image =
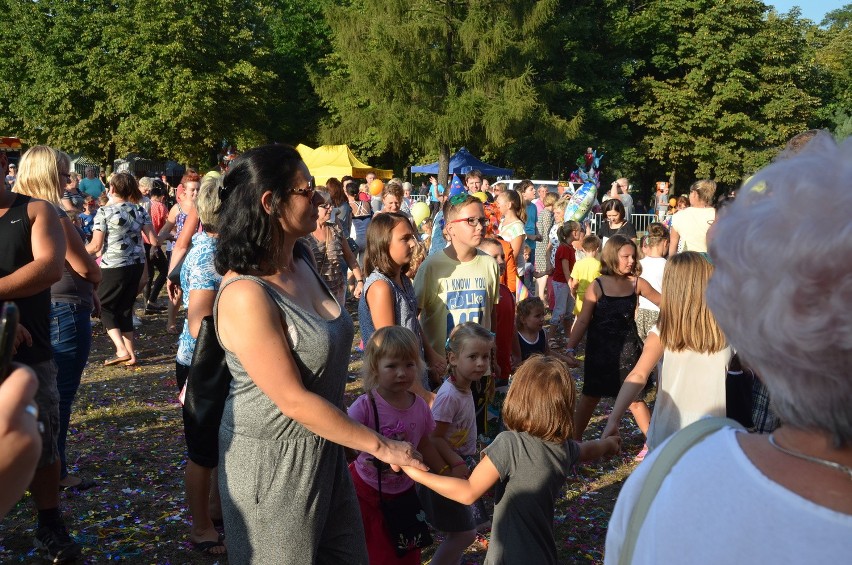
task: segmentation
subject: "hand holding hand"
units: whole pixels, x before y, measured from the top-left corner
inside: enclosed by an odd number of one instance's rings
[[[601,435],[601,440],[606,439],[615,436],[619,436],[619,431],[617,422],[608,421]]]
[[[616,435],[614,436],[610,436],[603,440],[607,445],[607,455],[615,455],[620,451],[621,447],[622,440],[620,436]]]
[[[407,442],[385,439],[383,445],[374,456],[384,462],[390,464],[394,472],[399,471],[401,467],[410,466],[427,472],[428,468],[422,461],[422,456],[411,444]]]
[[[576,358],[574,354],[568,351],[565,355],[565,361],[567,365],[571,368],[576,368],[580,367],[580,362]]]

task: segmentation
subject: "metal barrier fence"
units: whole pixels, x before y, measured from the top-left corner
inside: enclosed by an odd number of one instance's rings
[[[655,214],[632,214],[630,218],[631,223],[633,224],[638,236],[641,237],[647,233],[648,227],[651,223],[658,222],[660,218]],[[591,226],[592,233],[597,234],[601,225],[602,221],[604,221],[602,213],[596,213]],[[669,220],[671,216],[667,215],[665,221]]]

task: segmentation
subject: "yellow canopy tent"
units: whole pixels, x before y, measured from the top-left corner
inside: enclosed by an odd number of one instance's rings
[[[393,171],[371,167],[356,158],[347,145],[325,145],[314,149],[300,143],[296,148],[302,157],[318,185],[324,185],[329,178],[334,177],[338,179],[346,175],[352,176],[356,178],[364,178],[367,173],[373,172],[379,179],[388,180],[393,178]]]

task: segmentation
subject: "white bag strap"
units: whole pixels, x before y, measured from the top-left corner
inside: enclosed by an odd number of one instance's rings
[[[726,427],[737,429],[745,429],[737,422],[727,418],[704,418],[689,425],[675,434],[662,449],[654,461],[643,486],[639,497],[631,513],[624,542],[619,556],[619,565],[631,565],[639,533],[652,503],[662,484],[673,467],[686,452],[695,445],[699,443],[707,436]]]

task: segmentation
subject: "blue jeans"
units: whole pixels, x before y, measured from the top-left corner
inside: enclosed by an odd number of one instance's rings
[[[80,383],[82,373],[87,363],[92,339],[90,315],[92,309],[77,304],[55,302],[51,304],[50,319],[51,344],[58,369],[57,378],[57,386],[59,393],[59,430],[57,443],[61,464],[61,478],[67,476],[65,445],[70,419],[71,407]]]

